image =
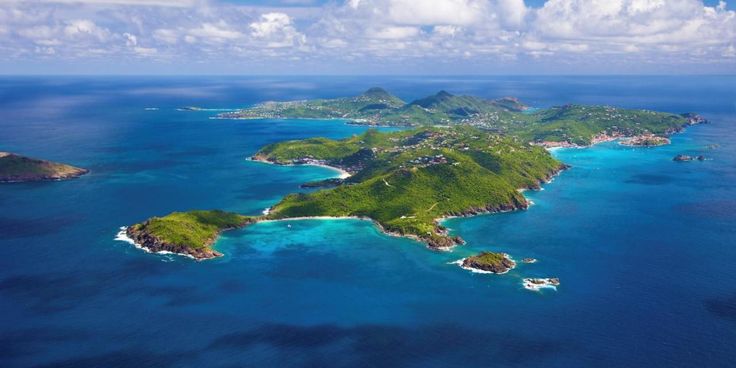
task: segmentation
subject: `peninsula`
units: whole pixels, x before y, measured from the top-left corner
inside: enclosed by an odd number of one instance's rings
[[[212,249],[212,245],[222,231],[242,227],[254,221],[252,217],[216,210],[205,211],[198,210],[186,212],[175,212],[163,217],[153,217],[141,223],[133,225],[123,229],[129,240],[138,246],[150,252],[157,253],[173,253],[187,256],[199,260],[217,257],[223,255]]]
[[[7,152],[0,152],[0,183],[17,182],[47,181],[52,180],[62,180],[75,178],[88,173],[88,170],[60,163],[31,158]]]

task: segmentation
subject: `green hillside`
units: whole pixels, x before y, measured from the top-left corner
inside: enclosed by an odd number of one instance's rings
[[[343,168],[354,173],[342,186],[305,194],[291,194],[272,208],[268,218],[274,219],[309,216],[366,217],[374,220],[387,231],[417,237],[435,247],[446,247],[458,243],[445,234],[435,220],[441,217],[527,208],[527,201],[517,189],[538,187],[540,183],[561,169],[563,165],[550,156],[544,149],[469,127],[424,128],[408,131],[389,133],[370,132],[339,141],[324,140],[325,144],[315,147],[311,140],[283,142],[268,146],[254,156],[260,159],[283,164],[299,163],[307,156],[322,163]],[[370,152],[349,166],[345,161],[359,152]]]
[[[694,114],[678,114],[600,106],[568,105],[558,106],[527,113],[528,107],[517,99],[510,97],[492,100],[471,96],[457,96],[445,91],[406,103],[381,88],[372,88],[357,97],[321,100],[263,103],[247,109],[221,114],[221,118],[253,119],[258,118],[295,118],[346,119],[355,124],[401,126],[409,127],[447,125],[468,125],[501,134],[515,136],[529,142],[548,144],[589,145],[597,140],[650,134],[663,137],[678,131],[688,125],[704,122],[702,118]]]

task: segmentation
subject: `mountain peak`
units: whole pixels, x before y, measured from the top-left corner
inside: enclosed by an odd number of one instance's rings
[[[439,104],[444,103],[454,96],[446,91],[442,90],[437,93],[433,95],[420,99],[413,101],[410,105],[417,105],[426,108],[430,108]]]
[[[453,97],[453,95],[448,92],[444,90],[440,90],[436,95],[437,97],[444,98]]]
[[[363,93],[364,96],[379,97],[387,97],[391,95],[385,90],[385,89],[378,87],[371,87]]]

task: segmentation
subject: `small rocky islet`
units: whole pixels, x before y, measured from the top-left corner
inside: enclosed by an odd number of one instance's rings
[[[477,255],[468,257],[461,260],[460,265],[462,268],[467,269],[498,274],[504,274],[516,267],[516,262],[511,259],[509,255],[505,253],[487,252],[483,252]]]
[[[673,159],[673,161],[678,162],[702,161],[706,160],[705,156],[701,155],[693,156],[681,154],[677,154]]]
[[[533,291],[539,291],[544,288],[550,288],[555,290],[560,284],[559,278],[525,278],[522,280],[522,284],[525,289]]]
[[[648,147],[654,147],[658,146],[667,145],[671,143],[670,139],[668,138],[651,134],[645,134],[621,140],[620,144],[625,146]]]
[[[89,170],[61,163],[32,158],[8,152],[0,152],[0,183],[28,182],[45,181],[55,181],[71,179],[87,174]]]

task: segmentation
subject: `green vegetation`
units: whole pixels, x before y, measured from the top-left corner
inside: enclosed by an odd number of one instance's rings
[[[371,88],[359,96],[333,99],[322,99],[306,101],[276,102],[268,102],[256,105],[251,108],[233,112],[221,114],[224,118],[237,118],[241,119],[258,118],[324,118],[367,119],[379,116],[385,111],[390,111],[405,105],[404,101],[392,95],[380,88]]]
[[[465,258],[462,263],[463,267],[486,271],[500,274],[508,271],[516,266],[515,262],[509,258],[506,254],[502,253],[487,252],[483,252],[477,255]]]
[[[481,114],[503,114],[507,112],[518,112],[527,108],[514,98],[505,98],[497,100],[487,100],[471,96],[455,96],[444,91],[428,97],[407,103],[380,88],[372,88],[360,95],[355,97],[320,100],[263,103],[239,111],[221,114],[223,118],[251,119],[256,118],[320,118],[325,119],[336,118],[347,119],[359,124],[378,125],[409,126],[447,124]]]
[[[530,114],[528,124],[519,126],[513,131],[509,132],[530,141],[545,142],[567,142],[578,145],[589,145],[595,136],[604,135],[612,137],[631,137],[647,134],[651,134],[664,136],[678,131],[690,123],[689,119],[682,115],[642,110],[633,110],[602,106],[565,105],[544,110]]]
[[[174,212],[163,217],[153,217],[142,223],[131,226],[128,231],[129,235],[134,233],[138,239],[143,235],[152,239],[148,247],[152,248],[156,246],[161,247],[184,248],[195,250],[210,247],[221,231],[243,226],[252,221],[252,217],[217,210],[207,211]],[[157,241],[160,244],[154,245]]]
[[[312,158],[322,160],[328,160],[346,157],[357,152],[361,148],[356,140],[350,140],[336,141],[325,138],[312,138],[303,140],[283,142],[273,144],[266,146],[260,150],[256,156],[268,157],[271,161],[281,164],[288,164],[295,159],[308,158]]]
[[[0,152],[0,182],[17,182],[67,179],[77,177],[87,173],[88,170],[64,164],[42,160],[30,158],[6,152]]]
[[[636,136],[646,134],[665,136],[678,131],[687,125],[703,122],[702,118],[694,114],[675,114],[600,106],[567,105],[526,113],[527,107],[517,99],[509,97],[494,100],[484,99],[472,96],[455,96],[445,91],[408,103],[404,102],[380,88],[373,88],[356,97],[321,100],[284,102],[269,102],[239,111],[221,114],[221,118],[334,118],[347,119],[356,124],[404,126],[469,125],[501,134],[516,136],[526,141],[541,143],[562,143],[572,145],[589,145],[598,139]]]
[[[479,263],[486,264],[497,264],[503,261],[507,257],[503,253],[487,252],[483,252],[478,255],[466,258],[469,260],[472,260]]]
[[[370,218],[387,232],[417,239],[435,248],[446,248],[463,242],[457,237],[450,237],[437,220],[444,217],[523,209],[529,205],[519,189],[536,188],[566,166],[555,159],[541,146],[586,145],[603,140],[628,137],[631,144],[659,144],[667,140],[663,137],[690,125],[706,121],[696,114],[674,114],[599,106],[567,105],[531,112],[516,98],[488,100],[470,96],[458,96],[442,91],[434,95],[407,103],[379,88],[372,88],[357,97],[304,101],[263,103],[247,109],[220,114],[221,118],[337,118],[350,120],[354,123],[409,126],[413,129],[384,134],[372,129],[362,134],[339,140],[316,138],[275,143],[264,147],[251,158],[283,165],[302,164],[328,165],[347,171],[351,177],[306,183],[303,187],[327,189],[287,195],[264,216],[252,217],[218,211],[195,211],[172,214],[129,227],[126,234],[138,244],[153,251],[168,251],[190,255],[198,259],[211,258],[220,255],[209,247],[222,230],[262,220],[325,216]],[[503,273],[515,265],[506,255],[495,253],[485,253],[465,259],[463,266]]]
[[[272,209],[267,218],[274,219],[310,216],[366,217],[374,220],[388,232],[417,237],[434,247],[446,247],[456,244],[459,240],[450,238],[435,220],[441,217],[526,208],[527,203],[518,188],[534,188],[564,167],[542,148],[523,143],[513,138],[500,136],[468,126],[458,126],[449,128],[429,127],[390,133],[379,133],[374,130],[339,141],[319,139],[326,144],[314,146],[312,140],[283,142],[267,146],[256,154],[255,158],[282,164],[303,163],[318,163],[339,167],[355,174],[338,187],[314,192],[288,195]]]

